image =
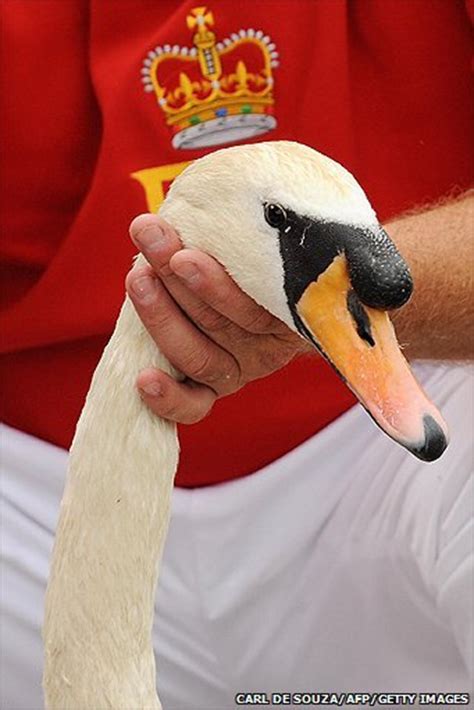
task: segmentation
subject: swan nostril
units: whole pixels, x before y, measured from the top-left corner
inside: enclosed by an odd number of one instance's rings
[[[439,425],[432,416],[427,414],[423,418],[425,437],[424,443],[422,447],[410,448],[411,452],[420,459],[427,462],[431,462],[439,458],[447,447],[448,442],[445,434]]]
[[[369,318],[362,304],[356,294],[354,290],[350,290],[347,295],[347,307],[355,323],[357,332],[361,339],[368,343],[371,347],[375,346],[375,341],[373,337]]]

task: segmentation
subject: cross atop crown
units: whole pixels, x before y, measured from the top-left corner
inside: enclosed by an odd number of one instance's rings
[[[199,7],[191,10],[191,14],[187,16],[187,25],[189,29],[198,28],[193,37],[193,41],[198,50],[200,65],[203,76],[207,76],[212,79],[218,79],[221,73],[221,65],[219,57],[215,47],[216,41],[216,37],[215,33],[208,29],[208,26],[214,26],[214,20],[212,12],[207,12],[207,7]]]
[[[214,26],[214,20],[212,12],[207,10],[206,6],[201,6],[191,10],[191,14],[187,16],[186,20],[188,28],[193,30],[197,25],[198,29],[198,33],[206,32],[205,25]]]

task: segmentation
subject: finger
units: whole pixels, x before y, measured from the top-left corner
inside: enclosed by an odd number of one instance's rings
[[[169,267],[169,260],[174,253],[182,248],[176,231],[164,220],[153,214],[142,214],[134,219],[130,227],[130,234],[135,244],[142,252],[151,266],[160,277],[168,290],[185,313],[202,328],[206,328],[210,331],[222,329],[228,324],[228,320],[205,304],[190,291],[180,278],[175,275]]]
[[[182,250],[180,239],[175,229],[157,214],[142,214],[135,218],[130,227],[130,233],[133,241],[165,283],[167,288],[172,294],[186,313],[209,333],[226,330],[233,323],[252,333],[283,333],[287,327],[255,303],[252,299],[242,292],[217,261],[197,250]],[[177,274],[170,266],[170,259],[180,251],[183,255],[177,259],[178,269],[180,264],[186,273]],[[199,266],[201,261],[203,268],[203,279],[196,278],[195,265]],[[189,290],[194,291],[202,297],[197,300]]]
[[[130,235],[135,244],[146,257],[149,263],[165,284],[167,289],[175,299],[182,309],[186,313],[193,319],[190,312],[196,312],[201,309],[202,305],[183,283],[169,268],[169,260],[174,253],[182,247],[176,231],[164,220],[155,215],[149,213],[140,215],[133,220],[130,226]]]
[[[132,222],[129,230],[132,241],[143,254],[147,260],[161,277],[171,276],[172,273],[169,268],[169,260],[174,253],[182,248],[179,236],[174,228],[158,215],[148,213],[137,216]]]
[[[215,392],[207,386],[194,383],[178,382],[162,371],[150,368],[141,372],[137,379],[137,385],[141,398],[151,410],[156,415],[181,424],[190,424],[198,422],[208,414],[217,398]]]
[[[184,314],[169,294],[150,266],[140,266],[132,269],[127,276],[126,288],[140,318],[158,347],[175,368],[191,379],[211,387],[220,395],[228,394],[235,391],[240,386],[240,368],[235,358],[199,330]]]
[[[271,314],[242,291],[217,261],[208,255],[197,250],[185,249],[173,253],[170,260],[170,268],[194,294],[214,310],[236,324],[245,331],[256,334],[277,334],[288,331],[288,327]]]

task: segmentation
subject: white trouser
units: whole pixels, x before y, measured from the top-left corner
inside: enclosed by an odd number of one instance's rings
[[[256,474],[219,486],[174,492],[172,518],[157,596],[154,636],[160,696],[165,710],[203,710],[235,708],[234,695],[243,692],[462,692],[470,689],[468,672],[472,633],[469,616],[472,599],[472,494],[469,490],[472,465],[473,385],[466,368],[421,367],[427,390],[443,412],[451,427],[452,443],[442,459],[432,465],[421,463],[378,431],[360,407],[354,408],[310,440]],[[2,438],[2,623],[1,709],[6,710],[36,710],[42,707],[41,682],[42,650],[40,632],[49,559],[67,459],[65,451],[5,427]]]

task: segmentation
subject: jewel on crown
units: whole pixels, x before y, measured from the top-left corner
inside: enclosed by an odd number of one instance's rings
[[[172,145],[178,149],[192,149],[235,142],[263,134],[275,128],[272,68],[278,67],[278,53],[270,38],[260,30],[243,29],[220,41],[216,41],[216,35],[210,28],[214,26],[214,15],[204,7],[195,7],[187,17],[187,27],[193,31],[193,46],[166,45],[157,47],[149,52],[143,63],[142,76],[145,91],[155,94],[158,104],[166,116],[166,121],[173,134]]]

